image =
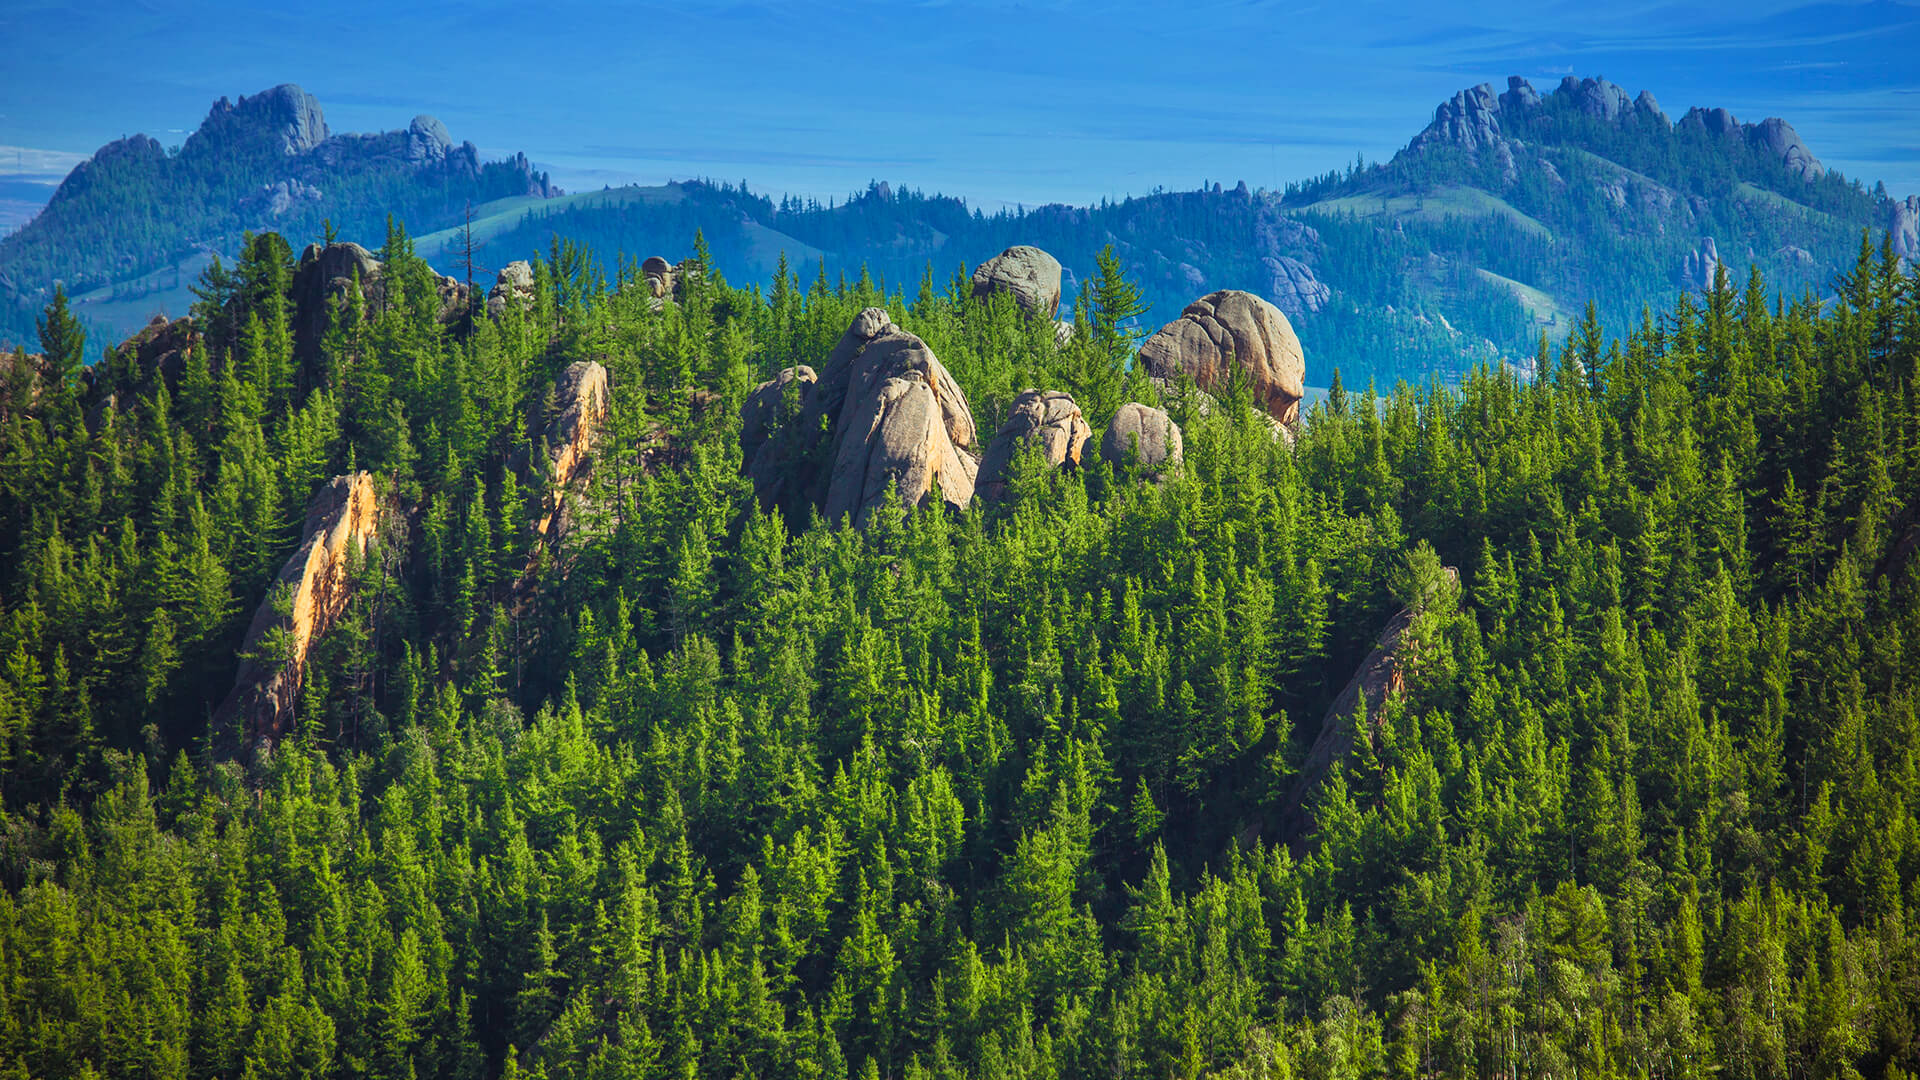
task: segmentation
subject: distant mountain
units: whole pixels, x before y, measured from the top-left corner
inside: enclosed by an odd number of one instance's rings
[[[1063,261],[1069,290],[1091,273],[1097,251],[1111,242],[1153,306],[1143,322],[1156,326],[1211,289],[1244,288],[1268,297],[1292,318],[1319,372],[1340,365],[1350,379],[1450,377],[1483,360],[1527,367],[1542,335],[1559,341],[1592,300],[1603,325],[1618,333],[1637,321],[1644,305],[1663,309],[1679,291],[1711,289],[1716,266],[1726,264],[1736,290],[1754,265],[1777,287],[1824,294],[1857,257],[1862,231],[1891,231],[1896,252],[1920,256],[1920,198],[1897,201],[1828,170],[1787,122],[1774,118],[1743,125],[1722,109],[1692,109],[1674,124],[1649,92],[1633,95],[1603,79],[1567,79],[1546,95],[1516,76],[1502,94],[1483,84],[1455,94],[1392,161],[1324,176],[1274,192],[1215,186],[1081,208],[1056,205],[986,216],[956,199],[874,184],[837,205],[770,200],[739,188],[696,183],[584,193],[534,206],[513,200],[486,210],[489,257],[497,262],[546,252],[557,235],[591,246],[606,260],[685,252],[701,229],[721,270],[739,280],[766,280],[783,251],[800,277],[872,274],[912,294],[931,263],[936,286],[1014,243],[1035,243]],[[451,270],[450,234],[427,238],[421,250]]]
[[[560,193],[520,155],[500,162],[482,162],[472,142],[455,145],[443,124],[431,116],[417,116],[407,129],[374,134],[332,134],[316,98],[288,83],[236,101],[219,99],[197,131],[172,152],[145,134],[116,140],[74,169],[34,220],[0,242],[0,341],[34,342],[34,318],[58,281],[77,299],[76,311],[102,334],[123,335],[159,309],[178,315],[191,299],[187,287],[212,253],[234,254],[245,231],[275,229],[296,245],[319,236],[326,220],[343,236],[379,238],[389,212],[413,229],[438,229],[459,219],[466,206],[512,196],[546,198]]]
[[[109,146],[72,176],[40,220],[0,245],[0,294],[13,282],[35,283],[80,277],[98,299],[130,294],[124,326],[141,323],[157,306],[184,309],[193,253],[233,241],[242,227],[277,227],[298,246],[329,215],[341,235],[377,244],[388,211],[403,219],[440,270],[456,272],[460,208],[471,197],[489,265],[547,254],[558,236],[593,249],[611,277],[619,260],[685,255],[702,232],[718,269],[737,282],[769,280],[783,253],[796,277],[856,278],[864,271],[911,295],[931,268],[935,288],[1014,243],[1040,245],[1062,261],[1069,293],[1092,275],[1096,254],[1110,243],[1152,307],[1141,323],[1149,331],[1206,292],[1231,287],[1263,294],[1291,317],[1318,372],[1340,367],[1349,380],[1453,378],[1477,362],[1529,365],[1542,335],[1559,341],[1592,300],[1604,328],[1619,333],[1681,291],[1709,289],[1721,264],[1740,289],[1751,266],[1781,289],[1825,295],[1857,256],[1863,231],[1890,232],[1897,253],[1920,258],[1920,197],[1898,201],[1829,170],[1784,119],[1742,124],[1723,109],[1694,108],[1673,123],[1650,93],[1633,94],[1601,78],[1567,79],[1546,95],[1516,76],[1500,94],[1485,84],[1456,93],[1391,161],[1323,175],[1276,192],[1218,185],[1109,202],[982,214],[959,199],[876,183],[840,202],[775,201],[741,187],[691,182],[560,195],[520,159],[481,167],[470,146],[453,149],[436,122],[421,117],[409,132],[328,138],[313,100],[290,86],[216,109],[176,158],[137,138]],[[120,182],[140,169],[198,178],[203,144],[249,164],[250,173],[203,197],[190,182]],[[145,262],[100,242],[125,229],[146,238]],[[179,281],[174,298],[139,291]],[[28,308],[18,309],[15,324],[32,332]],[[152,267],[176,267],[159,283]]]

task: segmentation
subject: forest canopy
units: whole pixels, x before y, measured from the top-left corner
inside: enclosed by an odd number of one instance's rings
[[[1761,277],[1681,298],[1615,340],[1591,312],[1530,380],[1482,366],[1454,386],[1334,387],[1282,440],[1239,386],[1212,398],[1138,378],[1119,276],[1081,288],[1070,341],[1008,300],[927,276],[914,295],[781,270],[765,292],[693,271],[660,296],[638,269],[559,241],[494,315],[477,293],[451,305],[399,226],[389,226],[378,284],[354,271],[309,333],[290,245],[267,233],[205,276],[193,317],[100,351],[57,298],[40,319],[41,352],[5,357],[0,427],[0,1077],[549,1077],[1909,1077],[1920,1065],[1920,731],[1920,275],[1868,241],[1831,302],[1772,293]],[[1077,470],[1023,461],[1000,500],[882,512],[864,529],[763,511],[742,468],[740,405],[763,379],[822,359],[870,305],[926,342],[992,433],[1024,387],[1070,392],[1096,432],[1129,399],[1166,406],[1185,434],[1184,466],[1155,479],[1090,455]],[[298,626],[284,574],[317,496],[364,472],[382,510],[346,570],[270,738],[221,712],[242,664],[284,671],[290,635],[249,635],[257,609]],[[585,470],[560,477],[545,450],[571,366],[605,369],[605,419]],[[1392,691],[1332,707],[1398,614]]]

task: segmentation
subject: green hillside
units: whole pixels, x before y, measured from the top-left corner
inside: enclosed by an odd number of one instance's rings
[[[371,271],[329,292],[318,341],[301,338],[292,244],[257,236],[194,312],[84,366],[98,345],[56,304],[38,353],[0,360],[0,1074],[17,1077],[619,1078],[1578,1077],[1907,1079],[1920,1062],[1920,541],[1920,277],[1894,260],[1858,259],[1825,305],[1752,287],[1679,300],[1622,338],[1579,324],[1530,381],[1493,365],[1376,397],[1308,353],[1307,381],[1328,389],[1287,438],[1236,376],[1212,399],[1129,372],[1138,289],[1108,255],[1078,297],[1074,339],[943,276],[906,296],[791,272],[750,290],[690,268],[662,295],[559,242],[496,317],[443,305],[433,273],[395,229]],[[993,433],[1022,387],[1069,392],[1094,440],[1074,466],[1019,452],[1000,495],[949,501],[889,471],[866,527],[763,511],[741,445],[806,425],[800,402],[757,386],[796,363],[837,384],[872,431],[910,434],[862,461]],[[1168,407],[1185,455],[1158,468],[1095,447],[1128,398]],[[1405,286],[1534,305],[1546,302],[1469,266]],[[553,220],[639,221],[719,195],[689,189],[684,201],[563,209]],[[1327,218],[1328,269],[1359,264],[1365,221]],[[823,244],[887,213],[850,221],[798,212],[792,237]],[[883,325],[903,376],[845,342]],[[938,386],[942,422],[883,408]],[[1381,337],[1417,323],[1402,294],[1394,322],[1340,324]]]

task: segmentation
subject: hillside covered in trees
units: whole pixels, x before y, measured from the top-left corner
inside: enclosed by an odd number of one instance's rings
[[[1003,293],[929,275],[910,293],[780,270],[766,289],[733,288],[704,244],[678,267],[605,265],[565,241],[484,298],[436,276],[393,225],[378,255],[248,236],[238,264],[208,273],[191,320],[158,323],[101,359],[58,295],[0,380],[0,1075],[12,1077],[1311,1077],[1908,1077],[1920,1063],[1920,678],[1920,276],[1863,240],[1831,303],[1737,279],[1609,336],[1592,310],[1530,379],[1486,365],[1451,385],[1346,386],[1307,346],[1308,377],[1334,389],[1289,427],[1259,407],[1249,376],[1149,381],[1135,362],[1140,292],[1111,252],[1067,295],[1071,333]],[[801,466],[823,469],[810,409],[870,340],[917,364],[862,401],[935,403],[910,429],[957,453],[960,471],[911,490],[888,479],[858,528],[801,503],[765,509],[749,451],[791,439]],[[1147,438],[1051,466],[1035,441],[970,500],[972,444],[1035,415],[1026,387],[1065,392],[1092,433],[1164,406],[1185,449],[1149,468]]]
[[[22,228],[0,239],[0,343],[32,342],[36,317],[60,284],[75,303],[75,314],[96,333],[120,338],[158,311],[178,318],[192,301],[188,289],[210,254],[233,259],[248,231],[271,228],[303,245],[337,228],[347,236],[376,236],[385,217],[395,213],[418,226],[443,227],[461,220],[468,205],[510,198],[536,202],[559,193],[521,154],[504,161],[483,161],[472,142],[455,144],[438,118],[417,115],[406,129],[365,135],[330,131],[319,101],[295,84],[283,84],[249,96],[215,101],[200,126],[179,145],[168,147],[146,134],[115,140],[76,167],[55,191],[48,205]]]

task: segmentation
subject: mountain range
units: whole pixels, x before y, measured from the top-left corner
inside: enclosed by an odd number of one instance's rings
[[[32,317],[56,278],[82,297],[78,310],[115,341],[161,309],[177,315],[189,300],[184,287],[211,253],[235,250],[242,230],[274,228],[296,245],[319,237],[324,219],[343,237],[376,240],[389,213],[414,230],[421,253],[443,270],[455,270],[469,205],[484,261],[496,266],[546,253],[560,236],[593,250],[606,265],[662,252],[678,258],[703,234],[717,269],[738,281],[767,281],[784,258],[795,276],[871,277],[910,293],[928,276],[937,284],[1015,243],[1040,245],[1062,261],[1069,293],[1090,276],[1097,253],[1111,244],[1149,303],[1144,329],[1172,316],[1195,297],[1223,287],[1258,292],[1288,314],[1319,369],[1381,379],[1453,378],[1481,361],[1530,368],[1541,338],[1561,339],[1591,301],[1604,329],[1622,333],[1681,290],[1709,290],[1721,265],[1740,288],[1751,266],[1784,292],[1824,294],[1858,256],[1863,233],[1884,233],[1897,256],[1920,257],[1920,198],[1899,199],[1828,170],[1785,119],[1743,123],[1721,108],[1691,108],[1675,123],[1648,91],[1636,95],[1602,78],[1567,78],[1545,95],[1517,76],[1500,93],[1487,83],[1460,91],[1389,162],[1356,165],[1274,191],[1216,184],[1083,207],[1056,205],[986,214],[958,199],[876,181],[844,201],[774,200],[739,186],[692,180],[564,195],[521,157],[482,165],[471,143],[456,147],[431,116],[383,136],[330,136],[314,98],[292,85],[216,106],[176,155],[142,135],[111,144],[73,172],[36,220],[0,244],[0,295],[7,299],[5,334],[31,343]]]
[[[561,193],[520,154],[503,161],[483,161],[472,142],[455,144],[441,121],[417,115],[406,129],[373,134],[332,133],[317,99],[296,85],[285,84],[233,101],[221,97],[185,144],[169,149],[147,134],[112,141],[72,170],[34,219],[0,241],[0,341],[34,342],[36,317],[59,281],[98,341],[119,340],[159,311],[179,316],[192,301],[190,285],[215,254],[233,258],[247,231],[274,230],[296,241],[320,237],[329,226],[345,237],[378,237],[389,215],[417,229],[437,229],[459,220],[468,205],[514,197],[547,198]]]

